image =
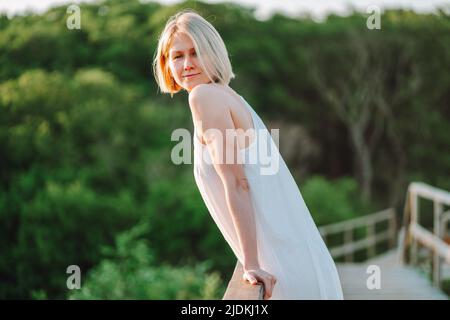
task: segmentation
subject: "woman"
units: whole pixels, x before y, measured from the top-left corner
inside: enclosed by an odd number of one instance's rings
[[[189,93],[189,103],[194,123],[194,176],[203,199],[213,219],[244,269],[244,279],[252,284],[262,282],[265,289],[264,299],[342,299],[342,290],[335,265],[313,221],[296,184],[263,122],[247,102],[228,85],[234,76],[225,45],[215,28],[193,10],[183,10],[169,19],[160,37],[153,67],[156,79],[162,92],[173,94],[183,89]],[[270,160],[279,165],[268,169],[262,165],[261,150],[270,150]],[[256,161],[245,161],[247,157],[254,159],[256,154]]]

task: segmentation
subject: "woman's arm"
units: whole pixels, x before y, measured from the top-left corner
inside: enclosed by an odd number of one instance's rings
[[[259,269],[260,267],[258,259],[258,249],[257,244],[255,214],[251,202],[249,187],[246,178],[236,178],[226,169],[222,171],[223,181],[227,181],[224,184],[226,198],[228,207],[231,213],[233,220],[239,239],[241,245],[244,258],[244,270]],[[229,175],[229,178],[224,177]]]
[[[242,161],[238,161],[240,154],[237,141],[232,134],[227,137],[227,129],[229,133],[235,130],[235,128],[225,96],[220,92],[213,92],[210,88],[200,85],[190,92],[189,101],[194,119],[198,124],[199,130],[203,137],[212,157],[214,167],[223,184],[228,208],[231,214],[244,257],[244,270],[259,269],[255,215],[251,200],[249,186],[242,163]]]

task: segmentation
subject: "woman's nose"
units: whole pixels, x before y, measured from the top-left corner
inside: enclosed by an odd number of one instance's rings
[[[189,57],[185,59],[184,68],[185,70],[189,70],[194,68],[194,64],[193,64],[191,59]]]

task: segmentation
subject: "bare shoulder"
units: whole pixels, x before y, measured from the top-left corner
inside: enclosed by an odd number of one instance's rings
[[[192,111],[199,115],[205,116],[207,114],[212,115],[218,112],[207,112],[212,110],[219,111],[223,111],[227,110],[228,106],[228,94],[214,85],[208,84],[200,84],[195,87],[189,94],[189,104]]]

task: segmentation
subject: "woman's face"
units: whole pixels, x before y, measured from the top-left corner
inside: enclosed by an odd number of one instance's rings
[[[172,44],[169,50],[169,68],[177,84],[189,92],[197,85],[210,82],[209,79],[200,67],[198,58],[192,40],[184,33],[176,33],[172,40]]]

